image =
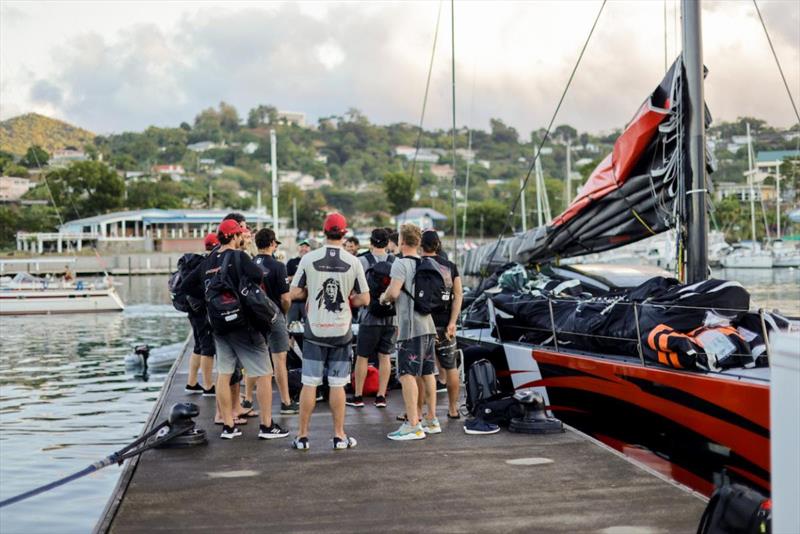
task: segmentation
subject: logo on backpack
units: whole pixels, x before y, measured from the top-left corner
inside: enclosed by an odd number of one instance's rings
[[[428,256],[415,260],[417,264],[413,282],[415,292],[411,296],[414,302],[414,310],[421,315],[440,314],[449,312],[451,304],[453,287],[453,280],[449,267],[443,265]]]

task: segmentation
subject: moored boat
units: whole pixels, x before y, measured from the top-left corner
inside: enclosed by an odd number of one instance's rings
[[[86,313],[120,311],[124,310],[124,305],[112,284],[103,283],[88,283],[80,280],[75,282],[54,282],[48,279],[36,277],[26,273],[17,273],[13,279],[6,279],[0,286],[0,315],[56,314],[61,313]]]

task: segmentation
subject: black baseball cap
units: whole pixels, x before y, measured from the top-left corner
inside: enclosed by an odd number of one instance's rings
[[[389,241],[389,233],[386,229],[382,228],[376,228],[372,230],[370,238],[370,242],[374,247],[379,248],[384,248],[388,245]]]

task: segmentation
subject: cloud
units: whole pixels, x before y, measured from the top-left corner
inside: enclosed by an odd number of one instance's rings
[[[191,120],[198,111],[224,100],[235,105],[244,117],[248,109],[262,103],[306,112],[311,120],[357,107],[376,123],[417,122],[421,107],[438,3],[404,3],[299,5],[291,3],[265,6],[185,9],[169,24],[139,23],[108,33],[84,30],[51,48],[53,68],[28,79],[21,73],[13,85],[28,87],[26,95],[32,105],[45,103],[56,108],[58,115],[99,132],[141,129],[149,125],[174,125]],[[501,117],[524,135],[548,122],[599,6],[597,0],[565,3],[456,3],[457,123],[486,128],[490,117]],[[662,76],[664,64],[663,4],[659,2],[612,2],[607,5],[556,123],[570,123],[582,130],[598,131],[621,127]],[[790,125],[785,95],[751,5],[717,1],[705,9],[705,60],[710,69],[706,97],[715,116],[730,119],[746,114],[761,116],[776,124]],[[449,12],[444,5],[426,118],[427,127],[448,128],[451,120],[450,39]],[[791,84],[798,87],[800,55],[797,2],[761,2],[762,7]],[[674,12],[670,6],[667,28],[669,62],[677,55]],[[9,101],[4,80],[1,86],[4,105]],[[17,99],[14,108],[25,107]]]

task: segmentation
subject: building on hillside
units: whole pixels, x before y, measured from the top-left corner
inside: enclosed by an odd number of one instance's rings
[[[438,163],[442,151],[438,149],[420,148],[418,152],[415,147],[400,145],[393,148],[394,156],[402,157],[409,161],[413,161],[415,158],[415,153],[417,163],[424,163],[433,164]]]
[[[459,148],[456,150],[456,154],[466,162],[470,163],[474,163],[476,157],[476,153],[474,150]]]
[[[186,148],[191,151],[198,153],[204,152],[221,146],[211,141],[202,141],[196,143],[188,144]]]
[[[123,252],[142,252],[153,251],[176,252],[199,252],[203,250],[203,239],[207,233],[214,232],[223,218],[231,210],[206,210],[188,209],[176,210],[147,209],[115,212],[69,221],[60,226],[57,232],[47,233],[35,233],[17,232],[17,249],[40,254],[46,251],[61,252],[64,247],[73,247],[80,251],[83,246],[96,246],[100,251]],[[257,228],[271,223],[271,216],[246,211],[245,216],[250,227]]]
[[[477,164],[482,167],[488,170],[489,170],[491,166],[491,162],[488,160],[484,160],[482,159],[477,161]]]
[[[125,171],[123,176],[126,181],[134,182],[139,181],[144,181],[148,180],[150,181],[154,181],[154,178],[148,173],[141,171]]]
[[[325,154],[318,151],[317,151],[314,158],[315,162],[322,163],[322,164],[327,165],[328,161],[328,155]]]
[[[714,195],[716,201],[720,201],[727,198],[733,197],[742,202],[749,202],[751,189],[749,185],[745,183],[729,182],[719,182],[715,184]],[[753,201],[758,202],[763,201],[770,202],[774,201],[776,197],[776,189],[774,185],[766,185],[762,183],[758,183],[753,185]]]
[[[326,178],[320,179],[316,179],[314,176],[297,171],[284,171],[278,170],[278,178],[280,183],[290,183],[295,185],[303,191],[315,190],[325,186],[332,186],[333,184],[331,180]]]
[[[244,154],[251,155],[257,151],[259,147],[259,144],[254,142],[248,142],[242,147],[242,151]]]
[[[437,227],[442,224],[447,220],[447,216],[431,208],[419,207],[412,207],[402,213],[395,216],[394,220],[398,229],[401,224],[412,223],[418,226],[424,230]]]
[[[446,165],[430,164],[430,170],[433,175],[439,179],[452,179],[455,175],[455,171],[451,165],[445,164]]]
[[[279,123],[289,125],[294,125],[300,127],[306,127],[306,117],[305,113],[300,112],[286,111],[277,111],[277,118]]]
[[[800,159],[800,150],[769,150],[767,151],[758,151],[756,158],[756,164],[759,171],[770,172],[774,172],[776,168],[783,164],[784,161],[791,159]]]
[[[35,185],[33,181],[27,178],[14,177],[8,176],[0,176],[0,202],[4,202],[17,201]]]
[[[541,148],[540,155],[552,155],[553,153],[553,148],[551,147],[546,146]]]
[[[185,178],[186,172],[182,165],[174,164],[163,164],[161,165],[154,165],[151,170],[155,176],[166,175],[175,181],[181,181]]]
[[[49,165],[55,167],[66,166],[74,162],[89,160],[89,158],[84,151],[70,148],[55,150],[49,160]]]

